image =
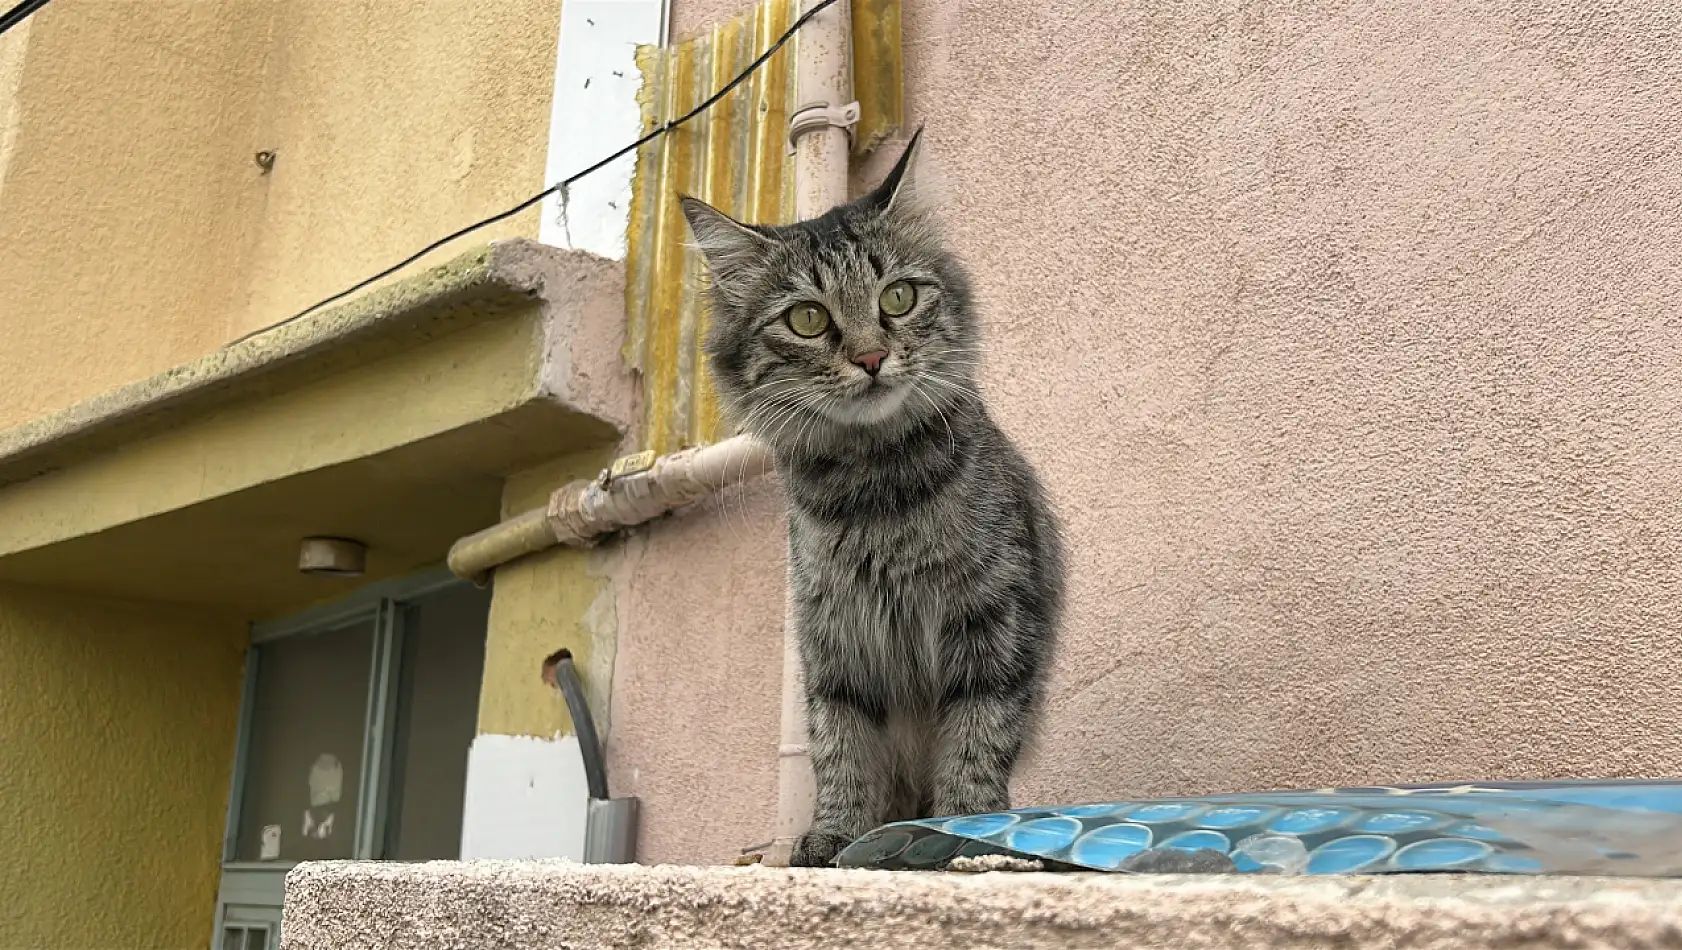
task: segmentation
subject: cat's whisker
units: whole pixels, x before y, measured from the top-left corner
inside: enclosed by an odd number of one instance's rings
[[[941,388],[945,392],[955,393],[969,401],[981,402],[981,397],[977,391],[946,379],[927,374],[922,380]]]
[[[779,442],[783,431],[790,423],[804,419],[808,422],[817,415],[806,411],[824,397],[822,393],[809,393],[790,405],[779,415],[768,421],[775,421],[777,426],[773,429],[767,426],[771,434],[765,440],[768,446],[774,446]]]
[[[934,410],[947,430],[953,455],[957,455],[957,441],[949,422],[936,401],[927,393],[914,383],[910,386],[912,392],[922,396]]]
[[[769,424],[785,416],[800,412],[805,403],[812,401],[813,394],[800,392],[794,383],[786,381],[774,381],[758,388],[767,388],[773,385],[782,385],[787,388],[773,394],[762,403],[748,410],[738,428],[770,447],[770,443],[758,432],[771,428]],[[740,461],[739,476],[736,483],[740,490],[740,511],[744,528],[750,524],[747,504],[746,468],[749,460],[744,456]],[[771,468],[771,461],[768,456],[762,462],[761,478]],[[729,515],[727,510],[721,514],[728,519]]]
[[[971,377],[965,374],[950,371],[945,368],[936,368],[930,367],[919,371],[919,373],[953,379],[958,381],[969,382],[973,381]]]
[[[796,440],[800,442],[803,450],[810,452],[810,437],[818,420],[822,418],[821,413],[810,413],[807,418],[804,425],[796,432]]]
[[[968,381],[974,381],[976,375],[965,367],[941,364],[920,369],[918,372],[937,373]]]

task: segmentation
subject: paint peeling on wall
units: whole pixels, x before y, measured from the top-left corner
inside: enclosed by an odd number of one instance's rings
[[[605,737],[611,735],[612,704],[611,696],[618,639],[620,631],[621,601],[629,594],[634,570],[647,540],[633,536],[616,545],[604,546],[589,552],[585,569],[586,575],[601,585],[582,619],[582,627],[589,637],[589,663],[581,669],[581,676],[598,732]]]
[[[854,131],[852,153],[856,157],[867,155],[900,129],[903,123],[903,77],[901,0],[852,0],[853,76],[853,96],[860,104],[860,120]]]
[[[662,453],[718,440],[721,428],[698,348],[709,318],[703,311],[701,260],[687,245],[688,235],[677,201],[680,192],[696,196],[749,223],[787,223],[793,208],[792,170],[782,139],[794,90],[794,52],[792,43],[770,58],[747,82],[695,120],[643,148],[638,156],[627,245],[627,359],[643,376],[642,446]],[[646,129],[688,112],[749,65],[793,21],[795,0],[769,0],[711,30],[663,49],[644,47],[637,54],[644,81],[640,97]]]
[[[749,224],[786,224],[793,215],[793,169],[787,146],[788,115],[795,104],[795,44],[789,43],[736,90],[691,122],[641,149],[638,155],[627,240],[627,362],[643,376],[641,447],[663,453],[719,440],[725,433],[699,348],[710,318],[705,305],[703,264],[687,244],[689,236],[677,202],[680,194],[697,196]],[[790,26],[796,16],[797,0],[767,0],[734,18],[666,48],[642,47],[636,58],[644,79],[639,96],[645,131],[690,111],[744,70]],[[901,122],[900,0],[854,0],[854,90],[862,109],[854,153],[868,151],[897,129]]]

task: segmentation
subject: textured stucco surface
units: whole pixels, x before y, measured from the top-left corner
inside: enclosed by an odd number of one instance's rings
[[[1069,526],[1072,603],[1042,740],[1016,782],[1020,802],[1442,779],[1673,775],[1682,769],[1682,651],[1675,622],[1682,599],[1682,328],[1673,306],[1682,287],[1682,180],[1673,155],[1682,131],[1682,11],[1661,2],[1188,3],[905,0],[906,91],[910,122],[924,121],[954,243],[971,266],[987,332],[983,386],[1000,421],[1039,466]],[[656,732],[680,683],[726,683],[738,649],[763,650],[752,675],[770,683],[782,610],[779,524],[770,505],[731,524],[652,528],[644,572],[720,562],[748,536],[765,556],[739,572],[753,597],[649,600],[620,646],[663,667],[619,682],[615,730]],[[647,859],[728,861],[733,849],[684,838],[742,795],[733,770],[665,776],[642,771]],[[697,702],[720,749],[749,743],[773,763],[777,696],[745,689]],[[766,637],[690,653],[698,612]],[[675,22],[690,29],[714,15],[711,0],[679,0]],[[861,188],[898,152],[892,146],[860,171]],[[769,839],[770,811],[758,823],[741,846]]]
[[[613,588],[607,577],[592,567],[593,552],[562,546],[506,564],[495,572],[478,721],[478,733],[548,738],[575,732],[560,692],[540,680],[543,659],[560,649],[570,649],[589,699],[598,731],[608,730],[608,697],[612,676],[617,615]],[[505,481],[502,509],[505,516],[545,506],[554,489],[575,479],[593,477],[613,460],[611,443],[516,473]]]
[[[400,275],[375,289],[231,346],[194,356],[157,373],[105,390],[64,408],[0,430],[0,485],[21,481],[161,432],[232,403],[300,386],[475,325],[530,309],[551,282],[561,285],[548,295],[552,299],[593,283],[618,287],[600,262],[584,255],[564,255],[530,241],[512,239],[465,250],[449,261]],[[564,302],[579,309],[589,299],[569,299]]]
[[[262,146],[280,154],[264,193],[264,228],[254,244],[246,306],[229,330],[238,333],[273,321],[396,261],[445,234],[513,205],[543,187],[561,0],[504,0],[486,4],[449,0],[409,4],[309,0],[276,5],[263,107]],[[538,211],[534,209],[476,233],[475,241],[514,236],[537,237]]]
[[[542,186],[560,0],[399,4],[177,0],[146,4],[98,0],[58,0],[0,42],[0,246],[9,252],[0,258],[0,339],[0,426],[24,421],[205,353],[248,330],[271,323],[397,260],[433,239],[514,203]],[[535,209],[478,233],[476,240],[537,233]],[[277,153],[273,170],[264,175],[253,160],[259,149]]]
[[[613,795],[641,797],[637,860],[644,862],[711,864],[731,861],[741,849],[770,841],[775,811],[785,549],[781,496],[768,478],[723,493],[641,530],[622,549],[615,577],[621,605],[612,697],[613,723],[606,745]]]
[[[1109,950],[1120,947],[1171,947],[1177,950],[1228,950],[1365,947],[1405,950],[1481,950],[1485,948],[1656,948],[1682,945],[1682,927],[1675,912],[1682,890],[1675,881],[1635,882],[1588,878],[1521,881],[1427,876],[1388,880],[1017,874],[953,874],[835,871],[441,862],[404,866],[333,863],[300,865],[288,875],[283,943],[284,950],[405,950],[562,947],[573,949],[644,947],[658,950],[916,948]]]
[[[14,82],[0,88],[10,118],[0,142],[0,265],[0,339],[0,426],[19,422],[204,352],[223,342],[229,313],[242,302],[241,284],[262,204],[262,183],[254,165],[267,23],[273,5],[224,0],[174,0],[157,4],[72,0],[51,4],[27,20],[27,29],[0,39],[13,62]]]
[[[6,804],[0,837],[0,946],[47,948],[114,946],[169,950],[203,947],[210,934],[247,636],[238,620],[139,602],[58,595],[0,584],[0,800]]]

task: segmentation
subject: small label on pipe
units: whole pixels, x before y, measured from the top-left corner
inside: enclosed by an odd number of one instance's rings
[[[613,480],[647,471],[653,467],[656,459],[656,454],[652,449],[635,454],[618,458],[611,465],[609,471],[609,479]]]

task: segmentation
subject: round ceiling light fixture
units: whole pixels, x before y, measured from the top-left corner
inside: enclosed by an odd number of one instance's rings
[[[360,576],[365,572],[367,547],[360,542],[346,538],[312,537],[301,541],[299,560],[299,570],[303,573],[321,576],[348,577]]]

